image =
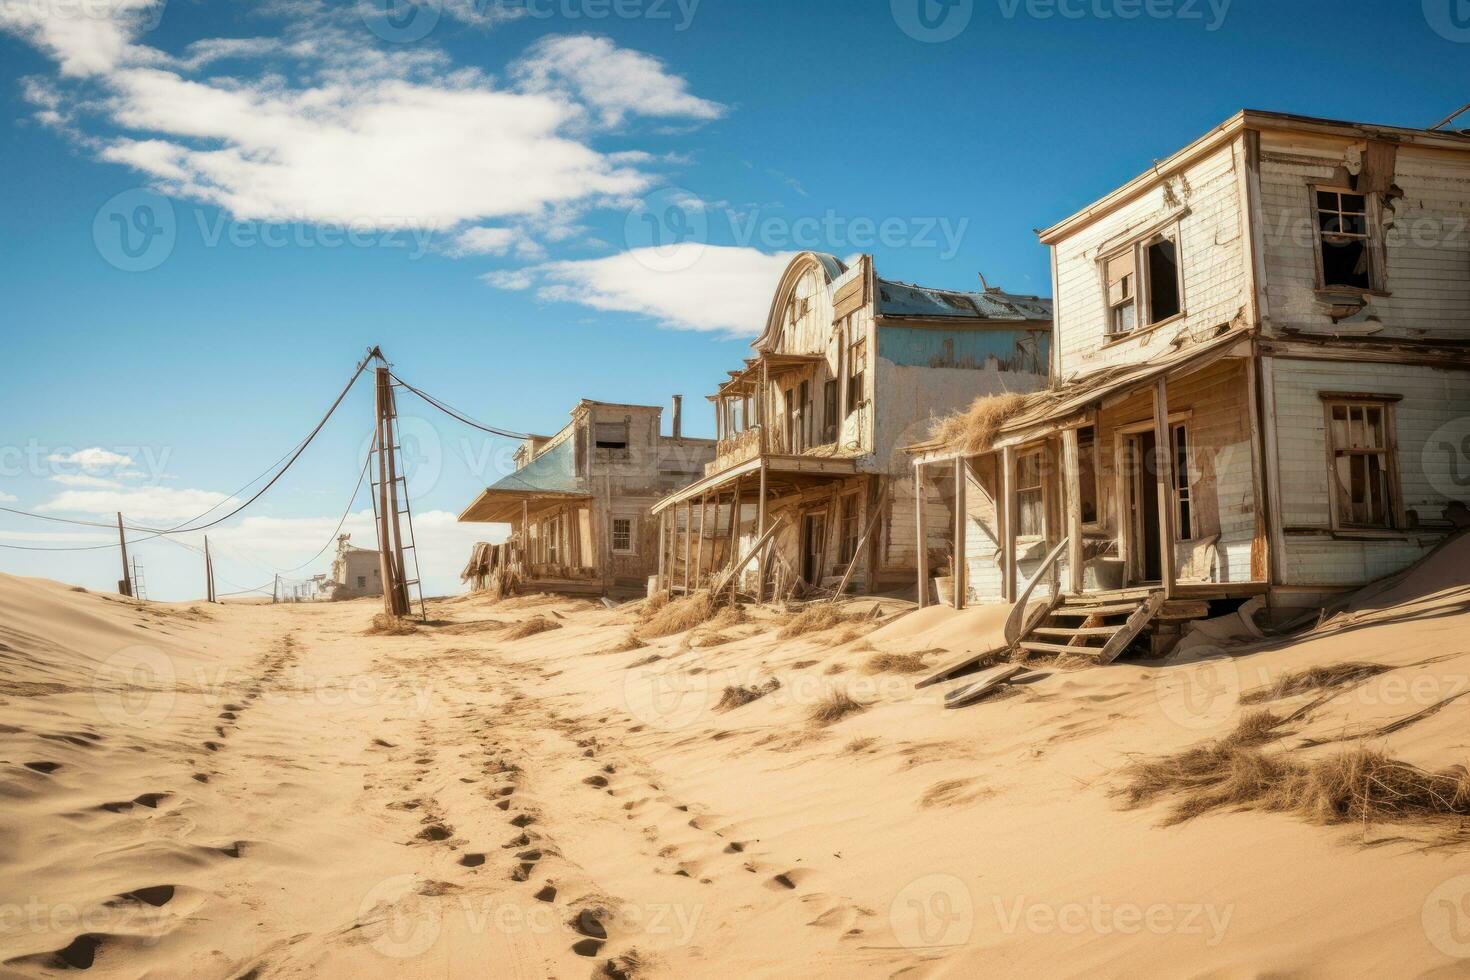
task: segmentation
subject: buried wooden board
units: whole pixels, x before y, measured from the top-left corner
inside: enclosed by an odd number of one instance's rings
[[[1025,666],[1018,664],[1005,664],[980,672],[974,679],[945,694],[945,708],[957,708],[966,706],[974,702],[1026,670]]]
[[[984,660],[1009,649],[1009,646],[1003,644],[967,656],[940,669],[915,683],[915,689],[921,689],[952,678],[956,674]]]

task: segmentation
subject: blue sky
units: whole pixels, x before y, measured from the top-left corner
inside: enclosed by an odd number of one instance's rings
[[[1430,125],[1466,100],[1470,5],[1466,0],[626,0],[439,0],[385,15],[384,0],[186,3],[182,0],[0,0],[0,217],[6,383],[0,398],[0,491],[14,507],[89,520],[122,508],[141,525],[175,524],[233,493],[307,434],[367,346],[380,343],[403,377],[483,420],[521,431],[554,432],[578,398],[666,404],[674,391],[689,396],[688,432],[711,434],[703,397],[759,330],[776,272],[791,251],[873,252],[883,276],[964,289],[986,280],[1016,292],[1049,293],[1047,257],[1032,231],[1064,217],[1244,107],[1416,126]],[[212,532],[222,578],[249,587],[310,558],[346,508],[371,420],[371,387],[362,384],[293,471],[243,516]],[[508,465],[508,441],[486,438],[405,399],[427,576],[437,591],[452,588],[467,542],[489,529],[455,527],[451,517]],[[115,552],[0,551],[0,570],[110,589],[117,577]],[[154,597],[198,596],[198,559],[189,550],[155,540],[137,546]],[[92,531],[0,514],[0,544],[55,547],[99,542]],[[360,515],[348,523],[359,541],[370,534]]]

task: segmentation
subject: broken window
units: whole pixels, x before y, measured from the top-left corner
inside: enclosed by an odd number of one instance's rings
[[[1094,427],[1088,426],[1078,430],[1078,450],[1079,490],[1081,519],[1084,524],[1095,524],[1099,521],[1098,502],[1098,485],[1096,431]]]
[[[628,422],[596,422],[596,448],[603,449],[625,450],[628,444]]]
[[[1174,457],[1173,474],[1175,485],[1176,535],[1179,540],[1188,540],[1193,538],[1192,521],[1192,500],[1190,480],[1190,461],[1189,442],[1185,426],[1181,423],[1172,427],[1172,444]]]
[[[823,394],[824,398],[824,415],[823,442],[828,444],[837,442],[839,422],[838,408],[840,384],[837,378],[830,378],[825,382]]]
[[[849,373],[846,413],[850,415],[864,402],[865,394],[866,338],[860,338],[853,341],[849,349],[848,369]]]
[[[1321,286],[1366,289],[1373,289],[1373,273],[1369,233],[1368,196],[1340,190],[1315,189],[1315,200],[1318,223]]]
[[[811,384],[809,380],[802,380],[799,385],[798,404],[798,411],[799,415],[797,427],[799,429],[800,443],[797,451],[803,451],[811,446],[811,433],[812,417],[811,406]]]
[[[1152,325],[1176,316],[1181,312],[1180,267],[1175,239],[1165,235],[1158,235],[1146,245],[1148,294],[1148,324]]]
[[[1017,461],[1016,492],[1019,514],[1018,533],[1020,537],[1040,537],[1045,535],[1045,520],[1043,478],[1043,453],[1040,449],[1018,455]]]
[[[799,421],[799,410],[796,403],[794,390],[789,388],[784,391],[785,404],[784,425],[785,447],[788,452],[793,452],[797,451],[796,442],[796,437]]]
[[[838,563],[844,565],[853,561],[856,556],[859,534],[859,496],[855,493],[843,497],[841,501],[841,514],[838,531]]]
[[[627,553],[633,550],[632,540],[633,536],[633,522],[631,518],[613,518],[611,523],[612,533],[612,551]]]
[[[1390,438],[1393,422],[1392,402],[1365,400],[1326,401],[1328,445],[1332,464],[1331,478],[1334,494],[1334,528],[1394,529],[1397,523],[1396,462],[1393,458]]]

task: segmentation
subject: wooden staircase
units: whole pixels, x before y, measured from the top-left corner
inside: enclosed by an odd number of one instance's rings
[[[1068,594],[1054,597],[1044,615],[1037,617],[1033,625],[1021,634],[1015,646],[1029,653],[1086,657],[1101,665],[1111,663],[1146,629],[1164,607],[1165,597],[1163,589],[1133,589],[1091,594]]]

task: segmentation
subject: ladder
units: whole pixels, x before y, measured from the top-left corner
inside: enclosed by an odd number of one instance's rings
[[[146,588],[142,566],[135,555],[131,560],[132,597],[139,602],[147,602]]]
[[[416,600],[420,621],[426,621],[427,617],[421,583],[421,574],[418,559],[412,517],[412,510],[408,495],[407,478],[403,471],[401,447],[397,442],[396,412],[391,418],[392,430],[390,450],[395,456],[394,465],[395,477],[391,482],[398,491],[400,507],[397,511],[397,516],[405,519],[396,523],[403,539],[399,549],[405,554],[405,564],[412,563],[412,578],[406,578],[408,568],[398,569],[407,597],[410,611]],[[373,507],[376,527],[378,514],[378,489],[382,484],[374,470],[370,467],[370,495]],[[389,548],[389,543],[380,541],[380,549]],[[390,552],[390,561],[397,560]]]

